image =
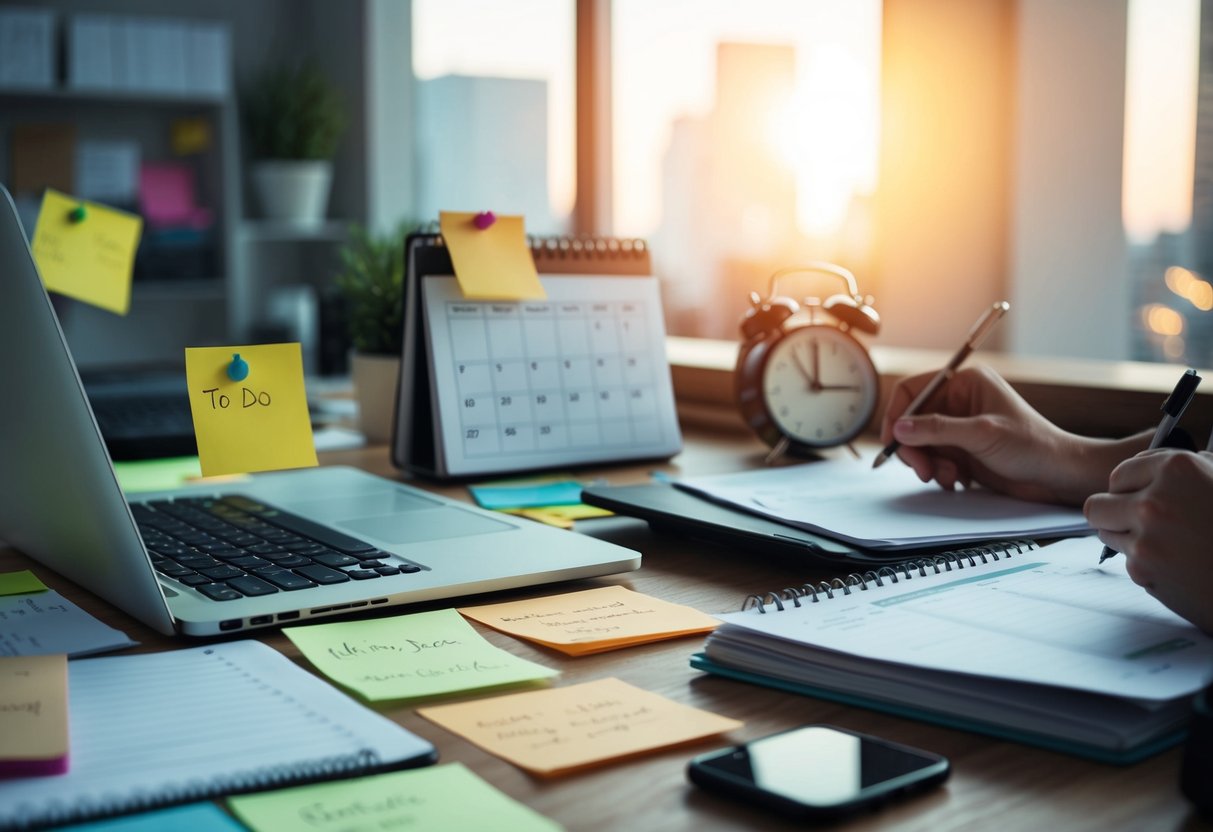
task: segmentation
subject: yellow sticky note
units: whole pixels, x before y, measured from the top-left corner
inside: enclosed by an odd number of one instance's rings
[[[491,225],[482,229],[475,224],[477,214],[470,212],[440,212],[441,231],[451,256],[458,283],[465,298],[480,300],[546,299],[546,292],[539,280],[535,264],[526,240],[523,216],[496,216]]]
[[[607,762],[713,736],[740,727],[743,723],[681,704],[611,677],[578,685],[418,709],[419,715],[528,771],[541,776],[557,776],[603,764]]]
[[[60,774],[67,770],[69,749],[68,726],[68,667],[66,655],[0,657],[0,777]]]
[[[47,586],[29,570],[18,571],[0,574],[0,596],[23,594],[46,591]]]
[[[710,632],[719,624],[718,620],[693,608],[668,602],[619,586],[602,588],[506,603],[459,608],[461,614],[495,629],[548,646],[570,655],[584,655],[667,639]]]
[[[48,188],[44,196],[31,247],[43,281],[47,289],[122,315],[129,311],[133,263],[142,228],[142,221],[139,217],[92,202],[77,200]]]
[[[358,692],[367,700],[408,699],[542,682],[560,674],[556,671],[513,655],[487,642],[452,608],[382,619],[330,623],[283,629],[286,635],[318,669],[334,681]]]
[[[313,466],[318,465],[307,404],[300,344],[192,348],[186,350],[186,376],[202,474],[207,477],[221,475]],[[233,361],[247,365],[247,376],[237,381],[228,374]]]

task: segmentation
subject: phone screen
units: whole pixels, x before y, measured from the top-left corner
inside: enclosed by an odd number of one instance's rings
[[[915,782],[918,776],[947,770],[947,762],[943,758],[869,737],[822,726],[809,726],[757,740],[718,755],[699,759],[697,765],[715,769],[731,778],[752,782],[754,788],[798,803],[826,807],[858,801],[885,784]]]

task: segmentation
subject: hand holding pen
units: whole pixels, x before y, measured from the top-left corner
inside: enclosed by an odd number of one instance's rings
[[[972,352],[978,348],[1010,307],[1007,301],[998,301],[986,310],[970,330],[963,344],[944,368],[939,371],[902,412],[901,417],[914,415],[940,390]],[[874,460],[872,468],[878,468],[899,450],[901,444],[895,439],[886,445]]]
[[[1193,369],[1188,369],[1180,378],[1172,392],[1163,403],[1162,408],[1163,416],[1151,439],[1148,449],[1152,450],[1161,447],[1177,424],[1193,398],[1201,378]],[[1119,553],[1112,546],[1104,545],[1099,561],[1100,564]],[[1213,435],[1210,435],[1210,449],[1213,449]]]

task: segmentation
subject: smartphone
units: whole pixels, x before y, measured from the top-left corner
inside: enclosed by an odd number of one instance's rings
[[[798,819],[830,819],[877,806],[894,799],[931,788],[945,781],[951,772],[948,760],[940,755],[829,725],[809,725],[696,757],[688,766],[688,779],[708,791],[735,797]]]

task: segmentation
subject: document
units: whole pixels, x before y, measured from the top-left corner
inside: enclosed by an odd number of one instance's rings
[[[283,631],[314,665],[333,680],[370,700],[411,699],[548,681],[560,672],[510,654],[486,642],[453,608],[388,618],[287,628]]]
[[[392,830],[493,830],[497,832],[553,832],[561,827],[494,788],[462,765],[455,763],[426,768],[228,798],[228,806],[255,832],[307,829],[316,832],[388,832]]]
[[[1018,500],[980,488],[945,491],[935,484],[922,483],[909,467],[895,461],[876,469],[862,461],[841,458],[786,467],[688,479],[676,482],[677,487],[722,503],[867,549],[885,551],[1015,538],[1041,538],[1091,534],[1091,530],[1079,509]]]
[[[574,656],[587,655],[667,639],[710,632],[718,625],[717,619],[686,606],[670,603],[618,586],[602,588],[507,603],[461,608],[460,613],[495,629],[529,640]]]
[[[667,747],[702,739],[741,727],[743,723],[680,704],[612,677],[582,684],[449,705],[433,706],[417,710],[421,716],[538,776],[557,776]]]
[[[137,645],[126,634],[103,623],[52,589],[28,594],[0,596],[0,656],[29,656],[61,653],[76,657],[125,648]]]
[[[68,712],[67,656],[0,657],[0,777],[33,776],[61,774],[67,770],[69,749]]]

